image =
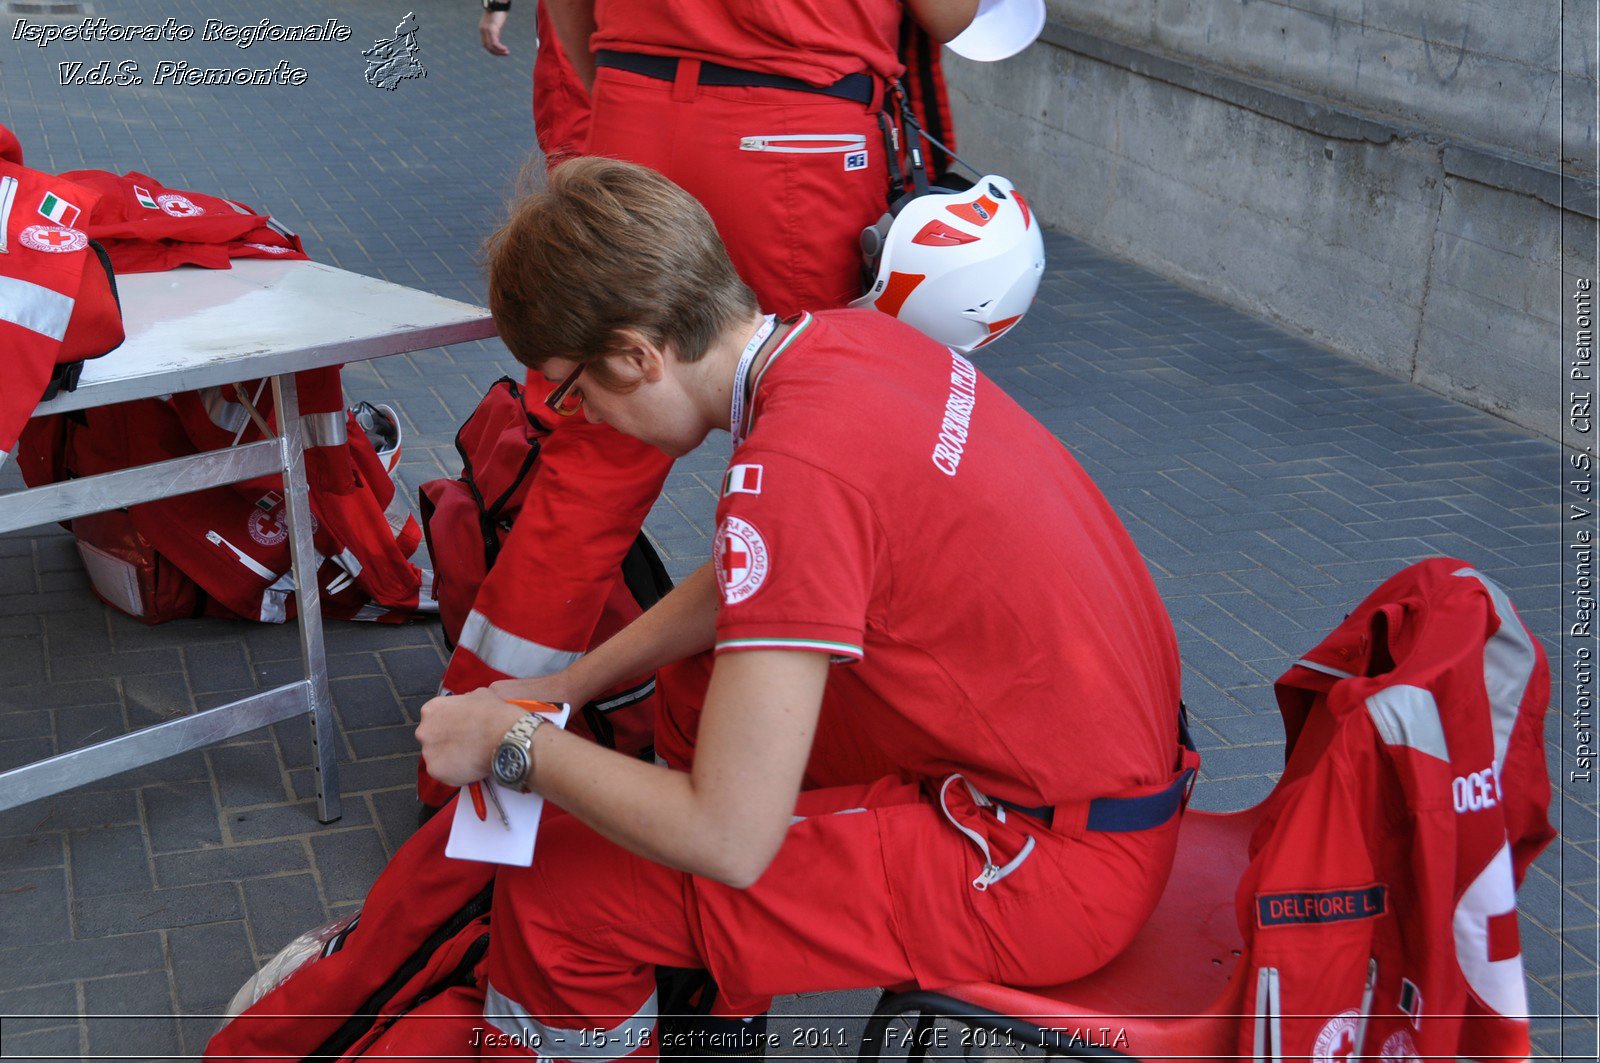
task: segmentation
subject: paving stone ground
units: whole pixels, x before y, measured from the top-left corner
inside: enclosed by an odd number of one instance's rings
[[[1348,361],[1056,234],[1039,301],[1024,323],[978,363],[1063,439],[1107,492],[1150,562],[1177,627],[1206,768],[1195,799],[1203,809],[1243,808],[1267,794],[1281,765],[1281,733],[1269,683],[1382,579],[1409,562],[1441,552],[1466,559],[1503,584],[1553,656],[1559,650],[1561,453],[1555,444]],[[446,660],[438,626],[422,623],[397,628],[334,623],[326,630],[345,799],[342,821],[316,823],[304,725],[288,723],[0,815],[0,1053],[7,1058],[159,1058],[198,1054],[236,985],[297,932],[351,909],[415,823],[413,725]],[[0,112],[39,169],[132,169],[265,208],[298,230],[316,259],[442,295],[482,302],[476,254],[533,142],[527,107],[532,11],[517,10],[507,31],[514,57],[493,61],[477,48],[474,6],[441,1],[153,3],[87,4],[114,23],[204,26],[208,18],[296,25],[336,17],[354,30],[342,43],[27,44],[11,40],[12,16],[0,20]],[[0,768],[284,682],[299,667],[294,629],[198,620],[147,628],[102,606],[91,593],[69,537],[54,527],[0,537]],[[1523,942],[1539,1049],[1548,1056],[1593,1056],[1597,950],[1595,789],[1567,783],[1571,729],[1552,711],[1547,731],[1561,840],[1534,866],[1521,896]],[[499,343],[486,341],[350,367],[347,394],[399,407],[406,432],[403,489],[457,471],[452,433],[492,379],[517,370]],[[727,454],[725,438],[680,462],[647,525],[679,577],[706,555],[716,483]],[[284,58],[308,71],[303,86],[194,88],[149,84],[161,59],[207,66],[269,66]],[[387,92],[364,84],[361,51],[415,10],[425,76]],[[781,1025],[857,1031],[874,991],[784,998]],[[148,83],[124,87],[60,86],[57,63],[136,60]],[[1028,517],[1025,498],[994,529]]]

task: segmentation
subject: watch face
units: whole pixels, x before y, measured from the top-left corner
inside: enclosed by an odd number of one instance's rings
[[[493,771],[498,781],[509,787],[518,787],[525,776],[528,762],[526,754],[520,747],[504,743],[497,750],[493,764]]]

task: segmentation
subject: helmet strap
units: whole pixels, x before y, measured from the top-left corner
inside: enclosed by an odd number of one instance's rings
[[[928,193],[931,183],[931,172],[921,152],[921,141],[925,139],[958,164],[966,169],[976,178],[985,172],[971,165],[947,145],[923,129],[909,105],[909,98],[899,81],[891,82],[889,92],[894,98],[901,122],[908,130],[907,150],[911,161],[910,176],[916,195]],[[899,170],[897,145],[890,139],[886,129],[886,146],[890,161],[891,187],[895,190],[891,199],[910,190]],[[880,124],[888,117],[880,111]]]
[[[927,194],[932,186],[926,160],[921,149],[922,130],[909,105],[907,94],[898,80],[891,84],[891,90],[898,111],[901,124],[908,132],[906,148],[909,156],[909,174],[915,196]]]
[[[888,111],[879,111],[877,117],[883,137],[890,181],[887,203],[893,204],[905,192],[905,178],[900,166],[897,129]]]

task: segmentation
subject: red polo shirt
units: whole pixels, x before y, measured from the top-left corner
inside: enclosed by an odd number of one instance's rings
[[[751,649],[815,650],[849,663],[832,671],[825,696],[910,772],[928,779],[959,771],[986,793],[1028,805],[1088,799],[1170,779],[1175,747],[1180,670],[1174,633],[1147,568],[1109,504],[1060,442],[966,360],[891,317],[870,311],[840,310],[804,316],[762,370],[720,499],[714,554],[722,599],[717,628],[717,652]]]

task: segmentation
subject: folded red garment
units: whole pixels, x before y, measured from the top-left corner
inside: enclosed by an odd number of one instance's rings
[[[244,204],[210,194],[169,188],[150,176],[132,171],[120,176],[105,171],[79,170],[61,176],[101,194],[98,202],[79,225],[89,237],[103,243],[118,273],[156,272],[184,265],[226,269],[232,257],[308,258],[298,236],[270,217]]]

